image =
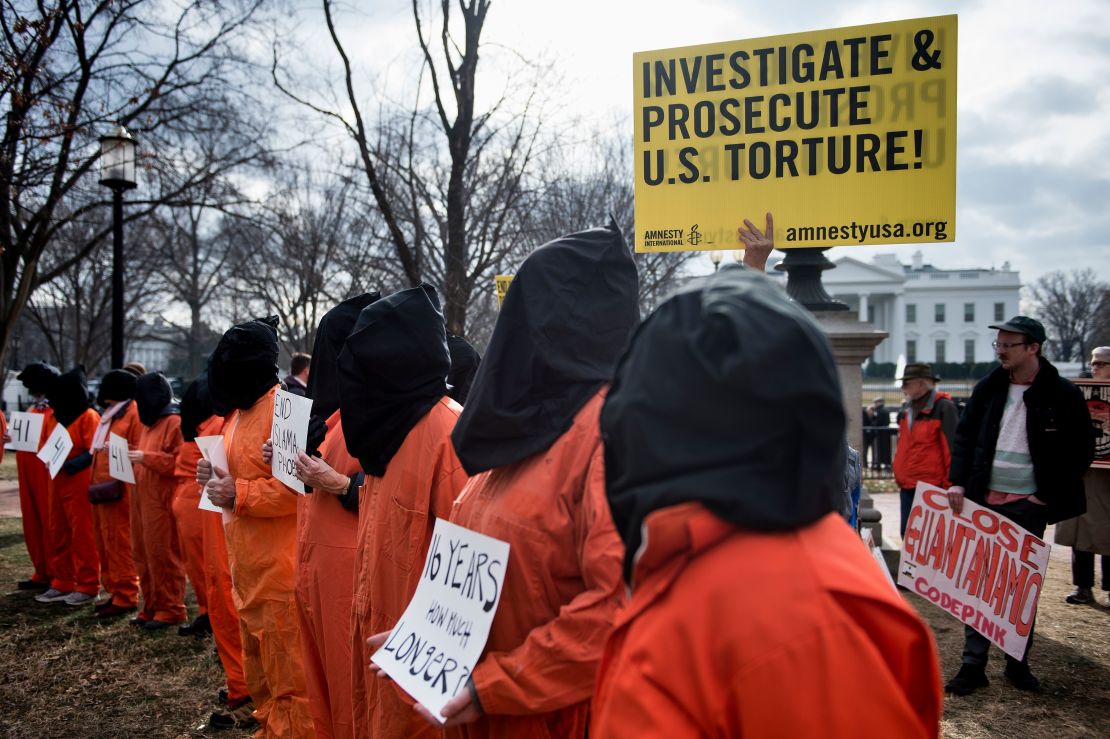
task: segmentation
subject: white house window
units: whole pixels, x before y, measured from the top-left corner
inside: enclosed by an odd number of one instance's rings
[[[912,339],[906,341],[906,361],[910,363],[917,361],[917,341]]]
[[[1005,319],[1004,312],[1005,308],[1005,304],[1002,302],[995,302],[994,305],[994,321],[1004,321]]]
[[[916,304],[906,304],[906,323],[916,323],[917,318],[916,315]]]
[[[973,323],[975,320],[975,303],[964,303],[964,323]]]
[[[941,303],[937,303],[934,307],[934,323],[945,323],[945,304]]]
[[[964,361],[970,364],[975,362],[975,339],[966,339],[964,343],[964,352],[965,356]]]
[[[943,339],[937,339],[935,345],[935,362],[939,364],[947,362],[946,355],[946,341]]]

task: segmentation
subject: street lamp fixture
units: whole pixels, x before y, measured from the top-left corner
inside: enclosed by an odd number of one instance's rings
[[[714,272],[716,272],[719,268],[720,263],[722,259],[722,252],[718,250],[710,250],[709,253],[709,257],[714,266]]]
[[[113,191],[113,239],[111,368],[122,368],[123,364],[123,195],[124,191],[136,187],[136,156],[137,142],[121,124],[110,134],[100,138],[101,150],[101,172],[100,183]]]

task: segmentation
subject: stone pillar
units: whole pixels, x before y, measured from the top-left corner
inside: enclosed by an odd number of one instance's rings
[[[869,293],[860,293],[859,298],[859,314],[858,318],[860,322],[868,322],[868,307]]]
[[[842,389],[844,406],[848,421],[848,437],[850,445],[862,450],[862,363],[871,355],[875,348],[888,334],[860,321],[858,317],[850,312],[813,311],[814,315],[829,337],[837,367]]]

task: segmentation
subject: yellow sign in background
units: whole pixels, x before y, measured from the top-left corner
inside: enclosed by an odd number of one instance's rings
[[[499,310],[503,302],[513,279],[514,275],[495,275],[495,285]]]
[[[954,241],[955,225],[957,16],[952,15],[638,53],[634,54],[635,181],[635,244],[637,252],[743,248],[735,233],[745,217],[761,225],[766,211],[774,214],[777,248]]]

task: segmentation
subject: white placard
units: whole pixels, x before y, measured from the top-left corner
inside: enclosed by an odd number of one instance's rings
[[[275,394],[274,411],[271,431],[273,476],[287,486],[303,495],[306,491],[303,483],[294,476],[296,459],[299,452],[305,449],[307,445],[308,428],[312,405],[312,400],[278,389]]]
[[[73,443],[67,429],[60,422],[56,426],[36,455],[47,466],[51,479],[55,478],[73,447]]]
[[[15,451],[38,452],[40,447],[44,414],[24,412],[12,412],[9,419],[8,430],[11,439],[3,448]]]
[[[228,473],[229,471],[223,436],[203,436],[194,439],[204,459],[214,467]],[[215,505],[208,496],[208,488],[206,484],[202,489],[198,509],[221,513],[224,525],[231,519],[232,513],[228,510]]]
[[[134,471],[128,453],[128,443],[126,439],[114,433],[110,433],[107,448],[109,456],[109,473],[112,478],[131,484],[135,484]]]
[[[474,532],[441,519],[437,519],[419,583],[410,603],[384,644],[371,658],[402,688],[441,721],[440,711],[465,685],[485,646],[503,588],[510,547],[508,543]]]
[[[965,499],[961,513],[956,515],[949,506],[946,491],[919,481],[908,518],[899,565],[898,582],[972,627],[1015,659],[1021,659],[1025,652],[1049,560],[1050,548],[1046,542],[1000,514]]]

